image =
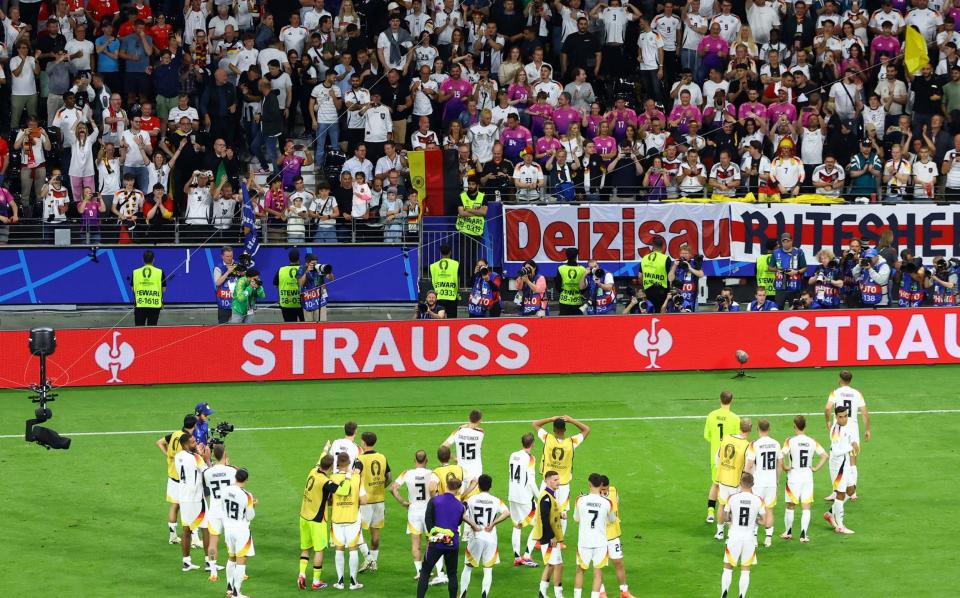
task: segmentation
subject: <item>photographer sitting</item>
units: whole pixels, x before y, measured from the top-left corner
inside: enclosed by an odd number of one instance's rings
[[[516,281],[517,293],[515,301],[520,307],[522,316],[531,316],[544,317],[548,315],[548,304],[546,295],[547,285],[545,277],[538,273],[538,265],[532,260],[527,260],[518,274]]]
[[[800,297],[794,300],[791,305],[791,310],[805,310],[820,309],[827,307],[818,301],[814,300],[809,290],[805,290],[801,292]]]
[[[776,303],[767,298],[766,289],[762,287],[758,287],[755,294],[755,298],[747,307],[747,312],[760,311],[777,311],[778,307]]]
[[[630,297],[624,308],[624,314],[650,314],[657,313],[656,306],[649,300],[648,300],[644,291],[640,288],[627,287],[625,291]]]
[[[431,288],[427,293],[424,302],[418,303],[416,317],[416,319],[445,319],[447,316],[445,309],[437,300],[437,293]]]
[[[668,280],[670,284],[679,283],[678,292],[683,297],[685,311],[696,312],[698,295],[699,279],[705,275],[701,268],[703,259],[703,255],[690,256],[691,252],[688,244],[684,243],[680,247],[680,254],[679,259],[673,262],[668,273]]]
[[[918,307],[922,304],[926,294],[924,282],[926,277],[926,272],[919,258],[915,258],[910,250],[906,249],[901,252],[901,259],[896,265],[897,270],[893,277],[898,286],[898,306],[903,307]]]
[[[792,236],[788,233],[783,233],[780,238],[780,248],[774,250],[769,263],[770,267],[775,270],[774,286],[776,291],[775,300],[779,309],[784,309],[786,304],[798,298],[804,286],[804,273],[807,266],[804,253],[797,248],[793,246]]]
[[[948,260],[940,257],[934,260],[934,269],[927,271],[928,276],[924,282],[925,288],[933,290],[929,292],[933,306],[944,307],[952,307],[957,305],[958,287],[958,277],[957,270],[960,265],[960,259],[954,258]]]
[[[259,271],[254,268],[249,268],[246,272],[245,276],[238,279],[233,293],[232,308],[230,323],[253,323],[257,299],[266,297],[263,289]]]
[[[587,269],[577,263],[578,252],[577,248],[570,247],[565,249],[567,262],[559,266],[555,282],[556,289],[559,294],[559,315],[581,315],[581,306],[585,303],[581,288],[581,281],[586,276]]]
[[[469,317],[499,317],[502,310],[500,289],[501,283],[501,276],[490,268],[485,259],[478,259],[475,265],[473,282],[469,297],[468,310]]]
[[[881,307],[889,305],[889,287],[891,275],[891,269],[885,260],[881,259],[876,249],[868,248],[862,252],[860,260],[853,269],[852,273],[859,285],[861,305],[868,307]]]
[[[727,286],[722,289],[716,299],[717,311],[720,312],[740,312],[741,310],[740,304],[733,300],[733,291],[731,287]]]
[[[299,286],[300,300],[306,321],[315,322],[327,322],[327,311],[328,295],[325,282],[334,280],[331,264],[319,264],[316,255],[308,252],[305,257],[306,264],[298,269],[297,280]]]
[[[857,279],[853,273],[854,267],[859,263],[862,245],[858,239],[853,239],[840,260],[840,268],[843,279],[843,285],[841,289],[841,294],[845,307],[850,308],[856,308],[860,306],[859,297],[859,288]]]
[[[601,268],[596,260],[589,260],[588,265],[588,272],[580,282],[581,289],[586,291],[586,302],[583,307],[585,315],[593,315],[611,314],[616,312],[616,288],[613,274]]]
[[[839,307],[841,300],[840,289],[844,286],[843,277],[841,273],[839,260],[835,258],[831,250],[823,248],[817,255],[819,265],[814,275],[809,278],[809,284],[813,286],[818,308],[834,308]]]
[[[675,281],[671,286],[663,303],[660,309],[661,313],[691,313],[692,309],[684,297],[682,290],[682,285],[679,281]]]

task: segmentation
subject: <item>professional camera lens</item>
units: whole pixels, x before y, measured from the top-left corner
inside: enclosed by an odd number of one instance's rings
[[[481,276],[485,276],[489,274],[491,270],[487,267],[481,267],[478,272]]]

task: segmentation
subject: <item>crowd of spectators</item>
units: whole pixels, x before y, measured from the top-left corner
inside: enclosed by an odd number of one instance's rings
[[[477,178],[486,201],[656,200],[682,196],[796,195],[807,191],[852,199],[872,196],[891,201],[954,198],[960,191],[960,9],[949,0],[816,1],[644,0],[399,0],[133,0],[21,0],[0,13],[4,57],[0,93],[0,117],[7,134],[0,142],[4,191],[0,192],[0,241],[19,220],[38,219],[48,238],[54,228],[78,228],[92,242],[230,239],[239,234],[241,181],[248,181],[259,220],[270,241],[352,241],[359,222],[386,241],[402,239],[416,224],[420,202],[409,181],[407,150],[441,148],[457,151],[461,178]],[[907,27],[916,27],[928,45],[930,62],[915,73],[905,72],[902,56]]]

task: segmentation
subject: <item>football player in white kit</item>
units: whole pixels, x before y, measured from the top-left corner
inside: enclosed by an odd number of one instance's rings
[[[344,438],[334,440],[330,445],[329,453],[334,457],[335,464],[340,453],[346,453],[352,465],[357,459],[359,455],[359,447],[355,440],[358,427],[358,423],[350,421],[344,425]]]
[[[741,571],[739,581],[739,598],[745,598],[748,590],[751,567],[757,563],[756,550],[757,550],[756,527],[758,523],[769,527],[771,516],[762,499],[751,491],[755,482],[752,474],[744,472],[741,477],[740,492],[730,496],[720,514],[720,522],[729,521],[729,531],[725,547],[724,568],[722,575],[722,591],[721,598],[727,598],[732,579],[733,569],[739,564]]]
[[[842,370],[839,375],[839,387],[828,396],[824,411],[827,430],[835,423],[834,412],[835,407],[841,405],[847,408],[848,424],[851,435],[859,445],[860,439],[858,415],[862,415],[864,426],[864,440],[869,441],[872,437],[869,414],[862,394],[850,386],[852,379],[852,373],[847,370]],[[857,456],[850,457],[847,479],[852,491],[851,500],[857,500],[856,488],[858,481],[858,473]],[[835,500],[832,492],[825,500],[830,501]]]
[[[588,476],[589,493],[578,497],[574,510],[573,517],[579,524],[577,547],[577,565],[574,582],[574,598],[581,598],[584,572],[593,567],[593,577],[590,598],[599,598],[602,581],[602,570],[608,562],[607,526],[615,521],[616,517],[609,499],[601,495],[602,478],[600,474],[593,473]]]
[[[758,423],[759,438],[747,447],[745,470],[754,476],[754,486],[753,493],[760,497],[764,502],[768,517],[768,524],[765,528],[765,535],[764,546],[769,548],[772,544],[774,529],[773,510],[777,501],[778,478],[782,460],[779,442],[769,436],[770,422],[766,419],[761,419]]]
[[[785,488],[785,530],[780,537],[788,540],[792,538],[795,505],[800,504],[802,509],[800,543],[809,543],[808,529],[810,520],[810,507],[813,500],[813,473],[819,470],[827,461],[827,453],[818,442],[805,434],[806,421],[804,416],[799,415],[794,418],[795,434],[785,440],[781,453],[783,458],[782,467],[787,473]],[[814,454],[819,455],[820,459],[816,465],[811,465]]]
[[[408,510],[407,525],[407,534],[411,536],[411,551],[416,573],[414,579],[419,579],[423,557],[422,540],[427,532],[425,520],[426,508],[430,498],[428,487],[433,472],[427,468],[428,457],[426,451],[418,450],[415,454],[415,462],[414,467],[401,473],[391,486],[391,492],[394,498]],[[406,487],[407,499],[402,498],[399,492],[401,486]]]
[[[479,427],[483,414],[477,410],[473,410],[469,415],[469,421],[450,434],[442,445],[451,447],[457,461],[464,471],[463,488],[470,487],[470,482],[478,479],[483,472],[482,461],[482,445],[485,433],[483,429]]]
[[[498,542],[495,526],[509,518],[511,513],[503,501],[489,493],[492,486],[492,477],[482,473],[478,478],[478,493],[467,499],[466,503],[467,511],[480,529],[476,532],[469,528],[464,534],[466,545],[464,561],[464,569],[461,575],[459,590],[461,597],[466,595],[474,568],[483,567],[483,576],[481,590],[481,598],[487,598],[492,584],[493,566],[499,563]]]
[[[853,494],[849,480],[849,467],[850,461],[859,451],[859,443],[852,435],[849,425],[850,418],[844,405],[838,405],[835,409],[836,421],[830,431],[831,447],[829,461],[829,468],[835,496],[831,510],[824,514],[824,519],[830,523],[836,532],[845,534],[855,533],[844,525],[844,510],[846,499]]]
[[[190,553],[192,533],[202,533],[205,546],[207,539],[207,525],[203,497],[203,482],[202,471],[207,467],[200,455],[196,453],[197,443],[196,438],[191,434],[184,436],[181,440],[181,449],[174,458],[174,464],[179,476],[178,497],[182,531],[181,545],[183,560],[183,572],[200,569],[200,567],[192,563]]]
[[[513,525],[512,534],[512,544],[514,556],[514,566],[526,566],[535,568],[539,566],[530,556],[535,544],[531,530],[524,550],[521,554],[522,529],[531,525],[536,514],[536,499],[539,494],[539,489],[535,479],[536,457],[531,453],[535,438],[532,433],[522,435],[521,441],[522,449],[511,454],[508,461],[509,467],[508,502]]]
[[[246,560],[255,554],[249,523],[254,519],[257,500],[244,489],[249,476],[246,469],[237,469],[235,476],[236,483],[227,487],[223,493],[224,518],[223,523],[225,542],[229,557],[226,571],[228,594],[237,598],[246,598],[241,592],[241,586],[245,578]]]
[[[224,514],[222,503],[223,493],[227,487],[235,483],[236,468],[230,466],[227,458],[224,443],[213,444],[212,454],[217,463],[203,470],[203,481],[205,489],[207,527],[209,535],[209,539],[207,547],[207,569],[210,573],[209,581],[218,581],[218,572],[224,568],[217,565],[219,536],[223,533],[223,526],[222,521]]]

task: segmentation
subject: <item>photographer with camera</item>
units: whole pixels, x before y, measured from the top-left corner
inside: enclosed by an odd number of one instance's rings
[[[437,298],[437,293],[431,288],[426,294],[424,302],[420,302],[417,306],[416,319],[444,319],[447,317],[445,309],[439,302]]]
[[[631,298],[625,304],[623,313],[632,315],[641,314],[652,314],[657,312],[656,306],[652,302],[648,300],[643,290],[639,288],[627,287],[624,292]]]
[[[800,296],[792,302],[791,307],[792,310],[805,310],[820,309],[826,307],[826,306],[819,302],[814,300],[809,290],[805,290],[801,292]]]
[[[208,402],[200,402],[195,407],[194,412],[197,422],[192,433],[197,442],[198,447],[197,452],[209,465],[210,448],[209,447],[210,441],[209,418],[213,413]]]
[[[444,244],[440,246],[441,258],[430,265],[431,285],[437,294],[438,302],[443,306],[448,318],[457,318],[457,302],[459,294],[459,261],[452,259],[452,247],[448,244]]]
[[[257,300],[265,297],[265,296],[259,271],[254,268],[249,268],[243,277],[238,279],[234,290],[232,304],[232,312],[230,322],[234,324],[241,323],[253,323]]]
[[[733,289],[728,286],[722,289],[720,293],[716,298],[717,312],[740,312],[741,310],[740,304],[733,300]]]
[[[896,268],[894,279],[898,286],[898,306],[903,307],[919,307],[923,302],[926,294],[925,287],[926,271],[920,258],[915,258],[910,249],[904,249],[900,255],[900,261],[895,264]]]
[[[866,307],[884,307],[889,305],[889,288],[891,277],[891,269],[885,260],[881,259],[876,249],[868,248],[862,252],[860,260],[853,269],[852,273],[859,285],[860,297],[861,304]]]
[[[301,322],[305,321],[303,309],[301,302],[301,286],[299,279],[301,271],[300,254],[298,249],[294,248],[288,251],[289,264],[280,268],[275,275],[273,283],[278,289],[279,297],[279,305],[284,322]]]
[[[818,308],[834,308],[839,307],[841,300],[840,290],[844,284],[840,268],[840,263],[830,249],[822,249],[817,255],[819,265],[814,275],[809,278],[808,282],[812,286]]]
[[[780,246],[771,254],[769,264],[775,271],[774,287],[776,292],[775,299],[778,309],[783,310],[788,302],[792,303],[797,298],[804,287],[804,275],[807,266],[804,253],[797,248],[793,246],[792,236],[788,233],[783,233],[780,237]]]
[[[852,239],[849,244],[848,248],[843,254],[840,260],[840,268],[842,276],[843,284],[841,291],[842,300],[845,307],[850,308],[855,308],[860,307],[859,292],[859,287],[857,279],[854,275],[853,270],[860,260],[862,247],[861,241],[857,239]]]
[[[587,274],[581,281],[581,289],[585,291],[586,301],[583,307],[583,313],[590,315],[616,314],[616,299],[617,291],[613,274],[602,269],[596,260],[589,260]]]
[[[300,300],[306,321],[315,322],[327,322],[327,311],[328,295],[325,282],[335,280],[331,264],[319,264],[317,256],[312,253],[306,253],[304,266],[300,267],[297,273],[297,278],[300,296]]]
[[[667,281],[668,273],[672,268],[672,261],[665,253],[665,241],[660,237],[655,237],[652,242],[650,252],[641,259],[641,277],[644,294],[654,305],[658,311],[666,299],[669,282]]]
[[[690,313],[692,311],[686,303],[681,290],[681,285],[678,281],[672,284],[660,309],[660,313]]]
[[[468,311],[469,317],[499,317],[502,311],[501,294],[500,290],[501,284],[501,276],[491,268],[484,259],[478,259],[475,265],[473,281],[468,304]]]
[[[569,247],[565,249],[567,261],[558,267],[558,271],[555,280],[555,288],[559,294],[559,315],[563,316],[576,315],[581,315],[581,306],[585,303],[583,295],[581,283],[587,272],[586,268],[577,263],[578,249],[574,247]]]
[[[750,312],[759,311],[778,311],[778,305],[773,301],[767,298],[766,290],[762,287],[757,287],[755,294],[755,299],[748,304],[746,311]]]
[[[705,275],[702,269],[703,256],[698,254],[691,258],[691,251],[689,245],[685,243],[680,246],[680,254],[679,259],[673,262],[668,273],[668,280],[671,284],[678,283],[678,292],[684,299],[683,311],[696,312],[697,306],[699,279]]]
[[[934,260],[934,266],[932,270],[927,270],[928,275],[924,283],[926,289],[931,289],[929,293],[933,307],[952,307],[957,305],[958,289],[958,277],[957,270],[960,266],[960,259],[956,258],[947,259],[939,257]]]
[[[218,324],[228,323],[231,317],[233,293],[238,277],[244,275],[249,263],[249,256],[245,254],[241,255],[241,259],[245,264],[234,260],[232,248],[226,246],[221,249],[221,261],[214,267],[213,276],[218,311],[217,318]]]
[[[520,315],[529,316],[544,317],[548,315],[547,286],[546,278],[538,272],[538,265],[532,260],[527,260],[520,270],[516,279],[517,292],[514,300],[520,307]]]

